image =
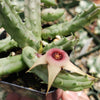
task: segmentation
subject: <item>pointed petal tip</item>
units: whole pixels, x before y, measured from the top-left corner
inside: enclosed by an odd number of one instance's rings
[[[25,73],[31,72],[30,71],[30,70],[34,69],[32,67],[28,69]]]
[[[59,73],[61,70],[62,69],[58,66],[52,65],[48,65],[48,85],[47,94],[50,89],[56,77]]]
[[[33,67],[29,68],[30,69],[26,72],[28,72],[37,66],[43,64],[47,64],[46,59],[44,54],[43,56],[42,56],[38,59],[37,60],[32,66]]]
[[[63,69],[70,71],[74,73],[76,73],[82,75],[86,75],[86,73],[84,72],[76,66],[69,60],[68,60],[63,67]]]
[[[46,97],[48,95],[49,89],[47,89],[46,93]]]
[[[28,73],[30,71],[28,70],[24,73]]]

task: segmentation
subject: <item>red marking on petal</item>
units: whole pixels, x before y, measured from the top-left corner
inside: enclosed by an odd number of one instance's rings
[[[55,60],[59,60],[63,59],[63,55],[60,53],[56,51],[52,53],[52,56]]]
[[[69,60],[68,54],[64,51],[60,49],[56,48],[52,48],[54,49],[49,49],[51,50],[47,51],[46,56],[47,59],[45,59],[49,62],[48,63],[52,64],[50,63],[55,64],[60,64],[62,66],[64,63],[65,62],[68,60]]]

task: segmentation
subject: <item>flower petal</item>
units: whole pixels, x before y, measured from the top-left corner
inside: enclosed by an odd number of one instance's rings
[[[27,72],[28,72],[37,66],[43,64],[47,64],[46,57],[45,55],[44,55],[40,57],[33,65]]]
[[[61,70],[61,67],[59,66],[55,66],[54,64],[54,66],[49,64],[48,67],[48,86],[47,93],[45,94],[47,94],[54,80],[58,74]]]
[[[90,78],[92,79],[90,80],[95,80],[96,78],[87,74],[80,69],[76,66],[69,60],[66,60],[68,61],[64,64],[65,65],[61,67],[64,69],[70,71],[74,73],[76,73],[82,75],[86,75]]]
[[[69,71],[77,73],[82,75],[86,75],[86,73],[81,70],[76,66],[73,64],[68,60],[67,61],[63,67],[63,69],[65,69]]]

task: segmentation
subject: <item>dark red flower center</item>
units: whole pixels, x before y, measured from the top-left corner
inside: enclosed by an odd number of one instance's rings
[[[57,60],[61,60],[63,57],[63,55],[59,52],[53,52],[52,55],[53,58]]]

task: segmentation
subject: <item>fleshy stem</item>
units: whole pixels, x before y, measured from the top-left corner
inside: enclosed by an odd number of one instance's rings
[[[58,48],[66,51],[66,50],[69,51],[67,50],[72,50],[75,45],[76,45],[77,41],[76,39],[72,37],[72,39],[69,39],[65,37],[66,38],[63,38],[57,41],[50,43],[44,47],[43,52],[44,53],[45,53],[50,49],[54,48]]]
[[[88,10],[83,12],[82,14],[78,15],[75,17],[69,22],[65,22],[60,24],[54,25],[51,26],[42,30],[42,38],[46,40],[55,38],[56,35],[65,36],[72,35],[70,34],[75,32],[84,26],[88,24],[94,20],[94,19],[98,17],[98,14],[100,14],[100,8],[93,4]]]
[[[0,52],[6,51],[5,52],[10,49],[18,46],[17,42],[10,38],[12,37],[8,36],[7,38],[0,40]]]
[[[22,56],[20,55],[16,55],[18,56],[10,56],[5,58],[1,58],[0,61],[0,77],[2,77],[2,76],[14,73],[16,73],[26,68],[26,65],[25,64],[22,60]]]
[[[59,8],[55,9],[51,8],[45,8],[47,9],[43,9],[41,13],[41,16],[43,20],[48,22],[49,21],[54,21],[58,19],[62,16],[63,16],[65,10],[63,9],[57,9]]]
[[[47,6],[56,6],[57,5],[56,0],[41,0],[41,2],[45,4]]]
[[[25,0],[25,9],[24,7],[25,21],[26,27],[31,31],[33,31],[31,32],[35,35],[38,40],[41,40],[41,18],[40,5],[41,4],[40,0]]]
[[[21,48],[22,48],[28,45],[35,48],[36,50],[38,45],[35,43],[39,43],[38,42],[36,38],[32,33],[31,31],[27,29],[25,25],[22,21],[18,14],[17,13],[14,8],[14,6],[12,6],[10,1],[8,0],[0,0],[0,21],[2,24],[2,25],[5,29],[11,36],[18,44]]]
[[[97,38],[99,37],[97,37],[87,29],[83,27],[84,30],[87,31],[89,36],[93,37],[95,43],[99,45],[95,47],[95,48],[88,52],[80,56],[79,56],[73,60],[71,61],[74,62],[76,61],[74,60],[80,59],[85,56],[87,56],[94,52],[95,52],[100,49],[99,43],[100,45],[100,40]],[[66,8],[66,9],[71,16],[74,17],[74,15],[69,11],[70,10]]]
[[[89,36],[92,37],[93,37],[93,39],[96,44],[100,44],[100,41],[98,37],[97,37],[91,32],[87,29],[83,27],[84,30],[87,31]],[[70,10],[66,8],[67,12],[73,17],[75,16],[69,11]]]

